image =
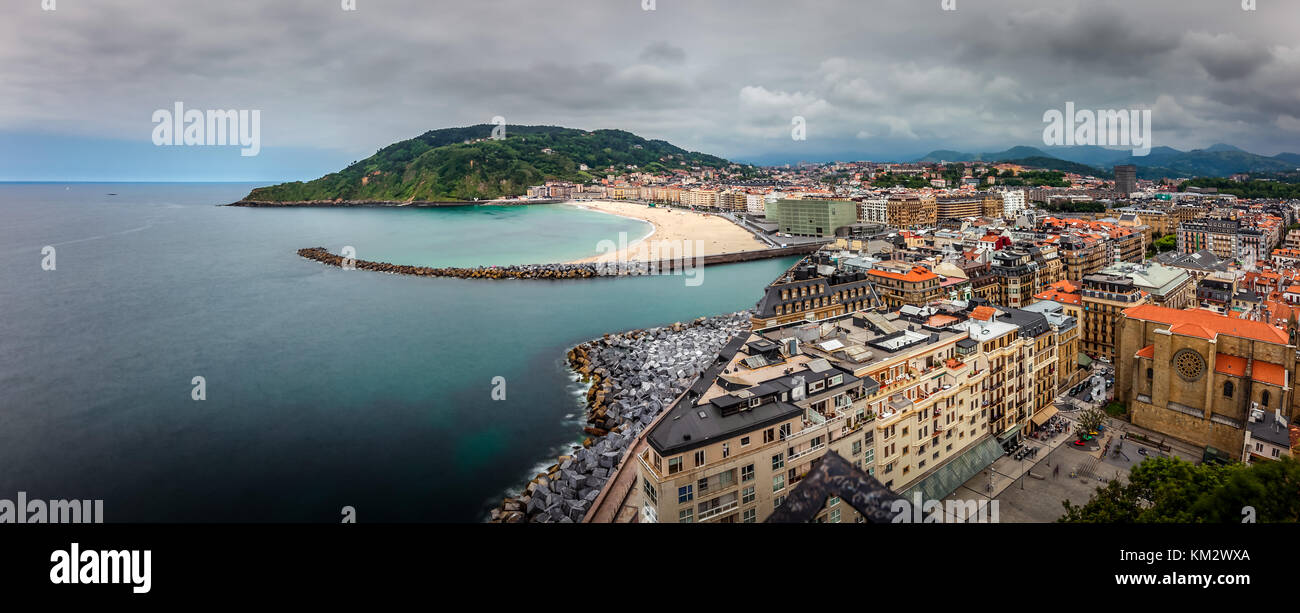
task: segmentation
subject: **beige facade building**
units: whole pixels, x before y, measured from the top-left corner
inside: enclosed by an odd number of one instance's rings
[[[1113,363],[1116,355],[1119,322],[1125,309],[1148,302],[1148,296],[1137,287],[1132,279],[1121,275],[1094,274],[1085,276],[1082,283],[1081,298],[1083,312],[1082,351],[1093,358],[1103,358]]]
[[[887,203],[887,211],[888,225],[903,229],[917,229],[931,227],[937,225],[937,204],[934,196],[926,194],[916,194],[909,193],[890,195]]]
[[[968,318],[913,309],[913,315],[869,313],[840,318],[836,321],[784,328],[733,340],[723,352],[721,366],[701,380],[650,430],[647,449],[637,457],[641,521],[672,522],[761,522],[783,503],[791,488],[808,475],[817,459],[831,449],[905,498],[919,492],[927,500],[941,499],[1004,453],[991,428],[995,426],[1013,438],[1030,419],[1034,402],[1025,360],[1034,350],[1034,341],[1020,338],[1018,325],[998,320],[998,313],[981,312]],[[836,522],[859,521],[856,511],[832,497],[815,521]]]

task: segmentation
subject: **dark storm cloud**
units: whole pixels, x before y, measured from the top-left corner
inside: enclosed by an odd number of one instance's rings
[[[262,108],[264,143],[363,152],[432,128],[483,123],[500,114],[510,122],[622,128],[689,147],[739,158],[783,151],[811,158],[826,152],[856,151],[866,155],[940,148],[988,148],[1040,142],[1043,111],[1073,101],[1086,108],[1153,108],[1157,144],[1187,148],[1222,141],[1263,152],[1292,149],[1300,138],[1300,48],[1289,28],[1300,19],[1300,4],[1260,3],[1257,12],[1241,12],[1238,2],[1034,0],[956,0],[956,11],[941,11],[938,0],[910,2],[827,0],[815,3],[658,0],[655,11],[643,11],[639,0],[491,1],[357,0],[357,12],[344,12],[334,0],[247,2],[101,0],[59,3],[57,12],[42,13],[37,2],[25,2],[0,22],[0,130],[32,129],[110,138],[148,139],[150,111],[182,99],[193,108]],[[807,119],[809,140],[795,144],[789,137],[791,116]]]

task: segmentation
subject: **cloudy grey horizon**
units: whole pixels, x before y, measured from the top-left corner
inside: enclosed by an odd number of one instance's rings
[[[944,11],[939,0],[876,0],[807,2],[655,0],[653,10],[643,10],[643,0],[421,2],[417,0],[356,0],[357,11],[343,11],[338,0],[255,2],[56,0],[56,11],[42,11],[40,0],[13,1],[0,25],[0,179],[92,178],[223,179],[315,178],[391,143],[437,128],[488,123],[496,115],[513,124],[545,124],[587,129],[614,128],[740,161],[771,163],[841,159],[912,160],[932,150],[995,151],[1017,145],[1042,146],[1043,113],[1070,103],[1090,109],[1152,109],[1154,145],[1188,150],[1225,142],[1265,156],[1300,148],[1300,45],[1291,31],[1300,20],[1300,3],[1258,2],[1254,11],[1244,11],[1240,0],[1116,2],[1112,1],[955,0],[955,10]],[[242,159],[235,148],[197,151],[152,146],[150,115],[178,101],[197,109],[259,109],[263,154]],[[789,138],[793,116],[807,119],[807,140]]]

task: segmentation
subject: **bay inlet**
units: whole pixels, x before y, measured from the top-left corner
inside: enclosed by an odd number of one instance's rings
[[[678,276],[562,280],[543,282],[414,278],[327,267],[294,255],[303,246],[354,247],[358,258],[419,266],[446,267],[573,261],[596,254],[598,241],[648,233],[642,222],[561,205],[506,207],[296,209],[223,207],[253,187],[243,184],[4,184],[0,186],[0,305],[0,408],[0,491],[25,491],[34,498],[103,499],[106,522],[337,522],[342,506],[355,506],[358,521],[475,521],[563,449],[582,440],[583,406],[564,355],[571,346],[610,333],[752,308],[763,286],[792,263],[794,257],[730,264],[691,288]],[[207,400],[192,401],[190,380],[199,375],[207,381]],[[41,252],[48,245],[58,250],[57,270],[41,270]],[[505,400],[492,399],[494,377],[505,378]]]

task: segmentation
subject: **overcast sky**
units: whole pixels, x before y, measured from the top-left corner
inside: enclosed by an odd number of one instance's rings
[[[436,128],[489,122],[497,114],[512,124],[550,124],[590,129],[617,128],[732,159],[767,162],[830,159],[910,159],[939,148],[986,152],[1020,144],[1042,146],[1043,113],[1072,101],[1081,109],[1152,109],[1155,145],[1189,149],[1222,142],[1267,155],[1300,149],[1300,1],[1257,0],[1257,11],[1242,11],[1241,0],[955,0],[956,11],[942,11],[940,0],[654,0],[655,10],[642,10],[643,0],[356,0],[357,11],[343,12],[339,0],[226,1],[222,0],[56,0],[56,11],[41,11],[41,0],[7,0],[0,40],[0,179],[231,179],[314,178],[390,143]],[[260,109],[262,154],[242,159],[236,149],[153,147],[151,114],[179,100],[194,109]],[[807,120],[807,141],[790,139],[792,116]]]

